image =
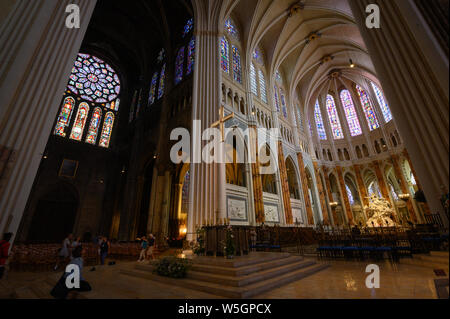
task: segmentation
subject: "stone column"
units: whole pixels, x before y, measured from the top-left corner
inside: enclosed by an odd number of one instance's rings
[[[48,139],[62,99],[75,58],[78,53],[93,11],[96,4],[96,0],[56,0],[38,1],[16,0],[12,6],[8,6],[9,15],[2,18],[3,23],[0,28],[0,154],[0,225],[0,232],[9,231],[16,233]],[[68,29],[64,23],[68,15],[65,11],[68,4],[77,4],[80,9],[80,29]]]
[[[220,90],[221,76],[219,50],[220,35],[218,22],[223,20],[221,8],[222,2],[217,0],[206,1],[192,0],[195,18],[196,54],[195,58],[196,64],[193,77],[193,101],[192,120],[201,120],[202,129],[209,128],[219,117],[219,109],[221,101],[221,94]],[[196,227],[204,221],[227,217],[225,197],[226,193],[226,185],[225,164],[207,164],[201,161],[201,152],[206,142],[197,143],[201,138],[201,129],[200,132],[193,132],[191,145],[194,159],[202,163],[191,163],[190,213],[188,219],[188,240],[194,240]]]
[[[322,181],[320,177],[320,173],[319,169],[318,164],[317,162],[313,162],[314,169],[316,178],[316,182],[318,190],[319,196],[319,200],[321,205],[323,220],[324,225],[328,225],[330,224],[328,216],[328,211],[325,198],[325,190],[324,192]]]
[[[365,206],[369,205],[368,195],[367,190],[364,184],[361,172],[361,168],[360,165],[354,165],[354,169],[356,178],[357,185],[362,198],[361,197],[362,205]]]
[[[303,159],[303,155],[300,151],[297,155],[300,172],[300,178],[301,180],[303,193],[304,201],[305,206],[309,225],[314,225],[314,220],[311,202],[310,199],[308,189],[309,189],[306,174],[306,172]]]
[[[399,159],[398,155],[391,155],[391,157],[395,174],[400,183],[400,186],[403,194],[410,194],[410,193],[403,174],[399,164]],[[406,203],[408,211],[410,215],[411,220],[415,223],[417,223],[417,217],[414,209],[412,203],[412,199],[409,199]]]
[[[282,196],[284,204],[285,216],[286,225],[291,225],[294,223],[293,220],[290,196],[286,166],[284,159],[283,145],[282,141],[278,141],[278,146],[279,166],[282,192]]]
[[[390,202],[391,202],[390,199],[389,193],[386,182],[385,181],[383,172],[381,171],[380,162],[381,161],[375,160],[372,164],[374,168],[378,183],[383,198]],[[393,204],[392,202],[391,205]]]
[[[252,169],[253,187],[254,203],[256,223],[261,223],[265,222],[265,215],[264,208],[263,195],[262,180],[260,172],[260,165],[259,160],[258,143],[257,130],[256,126],[250,126],[250,134],[252,134],[250,144],[249,142],[249,147],[251,147],[252,164],[251,165]]]
[[[370,0],[349,0],[350,4],[357,23],[367,47],[396,123],[422,183],[424,191],[431,209],[440,212],[444,223],[449,224],[440,203],[441,187],[449,188],[449,104],[448,45],[443,45],[439,38],[436,28],[430,21],[441,21],[442,16],[436,13],[441,9],[438,1],[426,1],[428,12],[422,12],[415,1],[378,1],[381,17],[381,29],[367,29],[365,22],[367,15],[366,6],[374,2]],[[448,39],[448,29],[444,33]]]
[[[341,190],[344,203],[344,207],[347,214],[348,222],[349,225],[354,225],[354,220],[352,211],[351,207],[346,190],[346,187],[345,182],[343,177],[342,168],[338,166],[337,165],[336,170]]]

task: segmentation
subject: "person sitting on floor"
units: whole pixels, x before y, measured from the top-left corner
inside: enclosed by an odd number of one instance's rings
[[[72,273],[64,272],[62,276],[51,292],[50,294],[57,299],[65,299],[69,297],[74,297],[74,292],[88,292],[92,290],[90,284],[84,279],[83,274],[83,268],[84,262],[82,256],[84,255],[85,251],[81,245],[79,245],[72,251],[72,255],[73,259],[71,261],[68,266],[73,265],[77,266],[79,268],[80,282],[79,288],[68,288],[66,282],[67,277]]]

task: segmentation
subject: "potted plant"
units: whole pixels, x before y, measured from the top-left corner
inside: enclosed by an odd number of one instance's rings
[[[235,244],[234,240],[234,236],[232,227],[229,224],[226,229],[226,238],[224,248],[224,255],[225,255],[227,259],[232,259],[234,256],[236,252]]]

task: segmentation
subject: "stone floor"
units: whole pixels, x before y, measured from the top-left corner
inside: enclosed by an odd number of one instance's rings
[[[368,289],[365,285],[366,275],[365,270],[368,263],[337,261],[325,261],[331,265],[328,269],[296,282],[292,283],[255,297],[259,299],[382,299],[432,299],[437,297],[434,280],[442,278],[437,277],[432,270],[416,266],[399,264],[393,265],[387,262],[379,264],[380,268],[380,289]],[[86,298],[93,299],[209,299],[219,297],[202,292],[131,277],[119,274],[120,269],[131,269],[135,267],[135,262],[123,262],[113,266],[98,267],[97,271],[91,272],[86,268],[84,275],[93,287],[93,291],[86,294]],[[61,276],[56,273],[40,273],[10,272],[5,280],[0,281],[1,291],[5,291],[30,284],[35,281],[49,276],[54,277]]]

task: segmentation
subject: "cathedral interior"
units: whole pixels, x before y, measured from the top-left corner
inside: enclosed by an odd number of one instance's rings
[[[231,1],[222,7],[223,20],[215,21],[217,52],[198,51],[196,36],[200,31],[194,12],[199,9],[186,0],[162,1],[136,1],[125,6],[118,0],[99,0],[95,6],[63,94],[18,228],[16,242],[58,242],[69,232],[88,238],[100,234],[119,240],[132,240],[147,233],[157,234],[158,238],[181,238],[194,233],[197,227],[214,223],[214,213],[201,214],[197,206],[205,189],[191,184],[196,181],[189,163],[173,164],[170,159],[170,149],[176,143],[168,138],[174,128],[192,129],[193,118],[198,120],[199,86],[219,86],[207,89],[216,95],[214,101],[225,108],[225,114],[235,114],[233,120],[226,123],[227,128],[279,129],[277,156],[268,144],[261,147],[281,165],[275,174],[259,175],[250,162],[225,164],[225,179],[221,176],[227,210],[223,216],[236,225],[271,225],[308,227],[322,225],[341,226],[366,225],[370,217],[365,212],[371,196],[385,198],[395,211],[391,219],[398,225],[427,223],[427,218],[443,216],[431,210],[416,170],[421,164],[411,160],[404,138],[413,133],[400,129],[396,116],[409,117],[399,111],[393,112],[367,47],[347,1],[266,1],[257,0]],[[215,72],[215,83],[196,71],[198,60],[216,59],[207,72]],[[235,153],[235,141],[228,144]]]
[[[262,274],[248,274],[253,279],[278,275],[294,285],[299,278],[330,267],[317,261],[324,257],[337,257],[333,249],[342,249],[340,257],[374,257],[399,263],[400,240],[383,252],[381,245],[392,245],[383,232],[395,232],[395,236],[407,236],[411,247],[420,242],[421,266],[430,266],[438,276],[441,267],[448,272],[449,180],[448,0],[373,1],[369,0],[77,0],[5,0],[0,2],[0,232],[7,234],[13,251],[44,247],[53,253],[70,233],[91,248],[96,263],[96,241],[101,235],[118,245],[131,245],[135,258],[144,236],[155,237],[157,255],[176,248],[194,255],[198,247],[230,259],[261,247],[268,255],[250,255],[246,261],[260,258],[264,268],[279,262],[278,266]],[[331,271],[291,289],[269,292],[261,297],[321,297],[331,291],[328,297],[371,297],[369,290],[349,278],[360,270],[358,263],[337,265],[332,271],[342,271],[345,281],[336,282]],[[427,289],[435,278],[421,270],[402,271],[387,269],[389,287],[400,286],[397,275],[414,284],[412,292],[383,290],[377,297],[435,297],[448,294],[448,282],[435,292]],[[208,281],[227,297],[244,298],[251,289],[219,287],[224,279],[198,272],[209,267],[201,258],[190,279]],[[362,232],[379,243],[373,247],[339,245],[336,238],[363,236]],[[160,296],[184,298],[183,292],[147,286],[132,296],[141,299],[144,289],[157,289]],[[282,252],[281,237],[292,240],[299,256]],[[220,148],[208,149],[213,136],[208,133],[212,127],[221,139]],[[117,295],[95,295],[121,297],[131,281],[122,280],[115,289]],[[206,159],[225,154],[229,162],[210,162]],[[116,276],[115,272],[104,271],[94,281]],[[278,235],[276,244],[263,238],[267,233]],[[125,272],[136,273],[135,265],[124,264]],[[307,260],[305,249],[310,249],[317,260]],[[0,270],[5,267],[7,258],[1,257]],[[183,141],[189,141],[181,149],[175,148]],[[274,258],[271,249],[281,250]],[[202,247],[205,237],[210,247]],[[12,261],[20,266],[19,256]],[[206,297],[192,292],[191,297]],[[275,162],[275,170],[268,169]]]

